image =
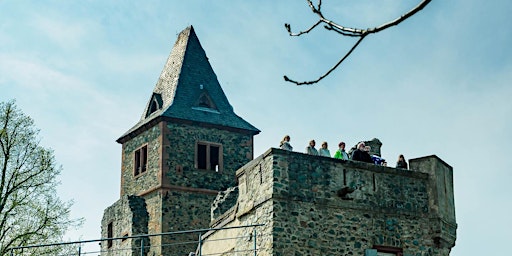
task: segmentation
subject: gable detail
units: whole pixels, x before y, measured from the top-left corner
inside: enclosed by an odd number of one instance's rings
[[[158,93],[153,93],[153,94],[148,104],[149,107],[148,108],[146,112],[145,118],[149,117],[151,114],[159,110],[161,110],[163,106],[162,95]]]
[[[211,98],[208,94],[207,92],[203,92],[199,97],[198,101],[197,99],[196,107],[207,108],[213,109],[217,109],[217,108]]]

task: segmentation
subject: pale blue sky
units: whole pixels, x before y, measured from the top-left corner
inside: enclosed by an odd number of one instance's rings
[[[283,74],[301,80],[315,78],[336,62],[353,41],[319,29],[305,37],[289,38],[283,24],[290,23],[294,29],[306,28],[316,20],[304,1],[44,1],[0,0],[0,102],[15,98],[21,110],[33,118],[41,130],[42,144],[55,150],[57,161],[63,165],[59,192],[62,199],[74,199],[73,216],[87,218],[83,228],[69,233],[70,240],[99,238],[103,210],[119,199],[121,146],[114,141],[138,121],[179,32],[187,26],[193,25],[226,94],[237,113],[262,131],[255,139],[256,156],[277,144],[288,133],[295,150],[302,151],[310,139],[329,142],[332,153],[341,139],[349,145],[376,137],[383,141],[382,154],[393,167],[399,153],[408,159],[434,154],[453,166],[458,237],[451,255],[497,255],[509,250],[512,174],[507,149],[512,142],[512,28],[512,0],[472,0],[434,1],[421,12],[398,26],[368,37],[341,67],[317,85],[297,87],[282,80]],[[417,2],[400,0],[368,1],[324,1],[327,9],[329,2],[337,2],[327,14],[335,20],[349,26],[375,26],[409,8]]]

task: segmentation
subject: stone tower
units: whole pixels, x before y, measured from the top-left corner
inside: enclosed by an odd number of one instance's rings
[[[120,199],[105,210],[102,222],[102,237],[119,237],[207,228],[210,221],[210,206],[218,192],[236,185],[236,170],[253,159],[253,136],[259,133],[259,130],[235,114],[222,89],[192,26],[180,33],[138,123],[130,129],[116,141],[122,145],[122,157]],[[187,255],[189,251],[194,251],[197,245],[163,246],[183,241],[196,240],[197,235],[189,236],[164,237],[154,236],[144,241],[146,255]],[[140,246],[140,238],[102,242],[102,255],[131,255],[139,252],[134,249]]]

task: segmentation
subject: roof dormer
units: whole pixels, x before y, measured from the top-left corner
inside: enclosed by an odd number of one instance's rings
[[[157,111],[162,109],[163,105],[162,97],[161,94],[157,93],[153,93],[149,102],[149,108],[147,108],[147,112],[146,113],[145,118],[149,117],[151,114]]]

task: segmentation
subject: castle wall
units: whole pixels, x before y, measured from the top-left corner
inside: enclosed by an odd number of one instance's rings
[[[210,206],[218,192],[236,185],[235,171],[253,158],[253,146],[252,135],[191,124],[162,122],[123,143],[123,151],[121,179],[121,195],[140,195],[146,200],[149,217],[147,230],[150,234],[208,228],[210,221]],[[223,161],[221,171],[195,169],[195,147],[197,142],[208,142],[222,145]],[[148,148],[147,172],[134,177],[134,151],[144,145]],[[198,234],[157,237],[150,237],[151,244],[162,245],[194,241],[198,239]],[[163,247],[152,247],[150,252],[159,255],[168,253],[173,254],[185,254],[196,249],[196,243],[183,246]]]
[[[198,229],[204,229],[208,227],[210,216],[210,205],[215,197],[214,195],[198,193],[192,193],[177,191],[169,191],[163,198],[162,218],[161,221],[164,232],[177,232]],[[191,233],[189,234],[182,234],[170,235],[162,237],[162,249],[163,255],[187,255],[191,252],[196,251],[198,240],[200,233]]]
[[[146,202],[146,206],[149,217],[147,225],[147,234],[157,234],[162,233],[161,219],[163,214],[162,211],[162,193],[159,191],[152,191],[154,192],[144,195],[144,197]],[[152,236],[149,237],[151,245],[153,245],[150,250],[148,255],[162,255],[162,248],[158,245],[162,245],[162,236]]]
[[[232,208],[232,213],[227,214],[216,220],[215,227],[225,227],[252,224],[266,224],[257,229],[260,236],[258,249],[267,253],[257,255],[364,255],[366,250],[378,246],[401,248],[404,255],[432,256],[437,255],[449,255],[450,250],[454,245],[456,228],[453,205],[444,203],[452,201],[453,191],[450,169],[437,157],[428,157],[418,165],[412,164],[412,171],[358,162],[333,159],[274,149],[270,149],[262,156],[249,163],[237,172],[239,180],[239,193],[238,204]],[[250,241],[240,240],[233,244],[233,249],[252,248]],[[218,238],[223,236],[220,230],[209,236]],[[248,228],[239,232],[248,234],[252,229]],[[443,175],[442,181],[433,175]],[[445,218],[446,214],[454,218]]]
[[[147,234],[148,230],[148,221],[149,217],[146,208],[146,203],[143,198],[136,196],[124,196],[111,206],[105,209],[101,225],[102,227],[101,236],[104,238],[112,237],[111,238],[134,236],[134,235]],[[107,241],[103,241],[101,244],[102,254],[107,256],[111,255],[122,256],[127,255],[140,255],[140,251],[136,249],[141,245],[141,238],[136,238],[134,239],[127,239]],[[149,240],[145,237],[143,242],[148,248],[150,245]],[[111,234],[108,233],[109,225],[111,226],[112,230]]]
[[[142,192],[161,184],[159,178],[161,168],[159,159],[160,159],[161,142],[159,138],[160,138],[162,132],[159,126],[154,126],[128,141],[123,144],[122,152],[121,175],[121,196],[128,195],[138,195]],[[134,176],[134,151],[144,145],[147,145],[147,157],[148,155],[147,164],[147,171],[137,176]]]
[[[178,186],[192,188],[204,188],[219,191],[236,185],[235,174],[236,170],[253,159],[253,146],[252,135],[232,132],[215,128],[203,127],[195,125],[178,123],[167,123],[166,139],[168,146],[165,157],[167,161],[163,164],[170,168],[165,173],[165,182],[174,186]],[[195,168],[195,146],[198,141],[217,143],[222,145],[223,157],[223,169],[218,172],[211,170],[199,170]]]
[[[163,185],[165,192],[162,202],[162,232],[169,232],[208,228],[210,221],[210,207],[218,192],[236,185],[235,171],[244,164],[252,160],[253,154],[252,135],[232,132],[215,128],[201,127],[186,124],[168,123],[164,132],[165,139],[163,143],[168,146],[164,158],[164,166],[169,167],[164,176]],[[194,165],[195,156],[194,152],[197,141],[211,142],[222,145],[223,159],[223,168],[218,172],[211,170],[197,170]],[[163,239],[162,244],[197,241],[199,234],[167,236]],[[196,250],[197,244],[191,244],[183,246],[175,246],[165,249],[171,255],[186,255],[190,252]]]

